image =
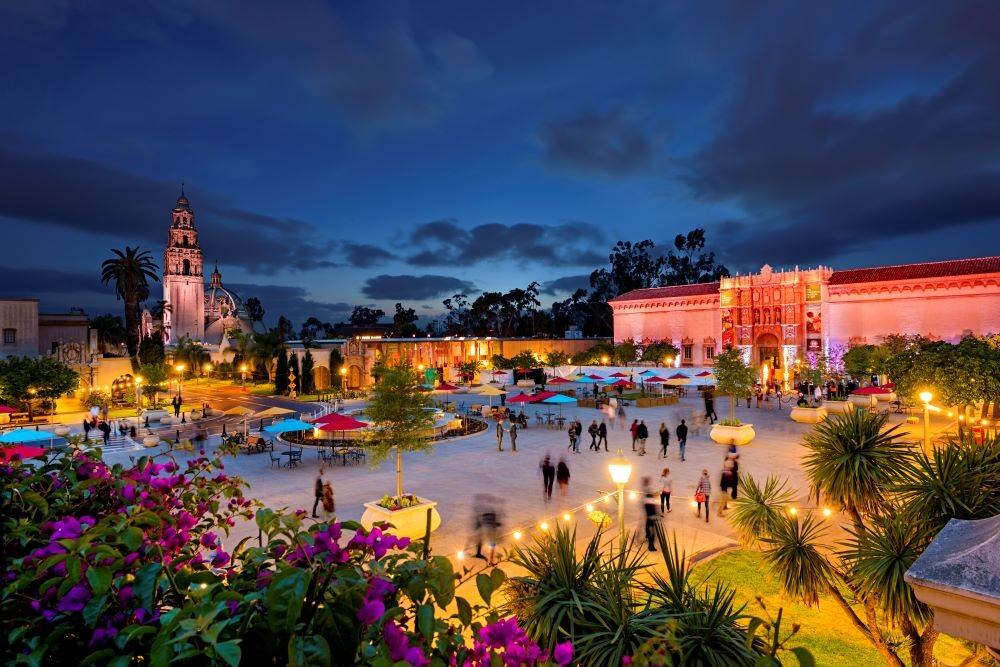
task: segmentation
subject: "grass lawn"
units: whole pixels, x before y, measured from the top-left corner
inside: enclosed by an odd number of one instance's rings
[[[738,599],[747,602],[746,613],[764,618],[776,616],[778,609],[783,607],[782,634],[790,631],[793,623],[801,623],[801,629],[789,646],[803,646],[812,652],[818,665],[825,667],[862,667],[883,665],[884,661],[877,652],[849,622],[837,604],[827,595],[821,596],[819,605],[811,608],[782,595],[778,581],[767,573],[767,567],[759,553],[739,549],[725,554],[695,568],[695,582],[710,576],[713,580],[726,582],[735,587]],[[936,643],[935,656],[942,665],[957,665],[970,654],[964,642],[942,634]],[[767,609],[766,613],[755,600],[756,595],[761,597]],[[786,664],[795,664],[794,658],[786,654]]]

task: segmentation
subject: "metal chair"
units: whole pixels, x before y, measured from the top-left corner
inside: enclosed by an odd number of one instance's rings
[[[276,456],[273,451],[270,451],[269,454],[272,466],[276,463],[280,469],[282,461],[280,456]]]

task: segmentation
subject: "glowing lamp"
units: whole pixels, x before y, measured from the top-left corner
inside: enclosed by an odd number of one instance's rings
[[[568,513],[564,513],[562,517],[564,521],[568,521],[571,519],[571,515]]]
[[[539,524],[539,528],[543,531],[547,531],[549,527],[548,523],[544,521]]]
[[[458,551],[456,555],[458,561],[459,560],[464,560],[465,556],[464,551]]]
[[[933,394],[928,391],[924,391],[919,394],[920,400],[924,403],[929,403],[933,398]]]
[[[617,458],[611,462],[608,467],[611,478],[614,483],[621,485],[627,484],[630,478],[632,467],[631,463],[623,456],[621,448],[619,448]]]
[[[519,540],[523,537],[521,531],[517,530],[513,532],[513,537],[515,540]]]

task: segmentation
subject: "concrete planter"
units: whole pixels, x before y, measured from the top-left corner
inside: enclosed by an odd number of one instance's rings
[[[724,426],[720,424],[715,424],[710,431],[710,437],[715,443],[727,445],[734,444],[738,446],[745,445],[751,442],[755,437],[755,432],[752,427],[752,424],[744,424],[740,426]]]
[[[142,441],[143,447],[150,448],[158,446],[160,442],[160,438],[155,435],[147,435],[143,437]]]
[[[69,435],[71,429],[67,426],[56,426],[54,430],[55,435],[62,437]]]
[[[142,413],[142,417],[148,419],[151,423],[153,422],[160,421],[164,417],[169,417],[167,410],[147,410]]]
[[[365,509],[360,521],[363,527],[370,530],[375,523],[384,522],[392,523],[393,527],[389,531],[393,535],[415,539],[423,538],[426,532],[427,510],[431,510],[431,528],[432,532],[440,526],[441,518],[436,508],[437,502],[418,497],[420,504],[408,508],[392,511],[377,505],[375,501],[364,503]]]
[[[790,412],[791,419],[799,423],[817,424],[823,421],[827,418],[827,410],[823,407],[811,408],[813,407],[793,407]]]
[[[869,395],[851,395],[847,400],[858,408],[867,409],[873,405],[872,397]]]
[[[822,406],[827,410],[828,414],[844,414],[853,412],[855,409],[855,404],[849,401],[825,401]]]

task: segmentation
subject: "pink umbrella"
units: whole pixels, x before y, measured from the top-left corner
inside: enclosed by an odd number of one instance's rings
[[[556,377],[548,381],[548,384],[570,384],[573,382],[561,377]]]
[[[655,383],[666,382],[666,379],[655,375],[650,377],[646,377],[644,381],[648,383]]]
[[[532,403],[542,399],[526,394],[519,394],[515,396],[507,399],[507,403]]]
[[[313,422],[316,427],[322,430],[330,431],[351,430],[367,427],[369,424],[356,419],[351,416],[336,413],[333,413],[317,418]]]
[[[24,445],[0,446],[0,460],[10,460],[19,459],[36,458],[44,455],[46,450],[42,448]]]
[[[608,377],[623,378],[629,377],[627,373],[617,372],[612,374]]]
[[[594,380],[602,380],[605,379],[601,376],[595,374],[591,374],[587,376],[587,377]]]
[[[534,395],[534,401],[543,401],[548,398],[558,395],[556,392],[547,391],[543,391]]]
[[[703,371],[694,375],[696,376],[694,377],[707,378],[705,377],[710,377],[714,374],[708,371]]]
[[[628,381],[621,379],[607,385],[607,386],[618,387],[626,387],[630,385]]]
[[[17,411],[15,409],[5,405],[0,405],[0,413],[13,413]]]
[[[892,393],[891,389],[887,389],[883,387],[865,387],[855,390],[852,394],[863,395],[881,395],[888,394]]]

